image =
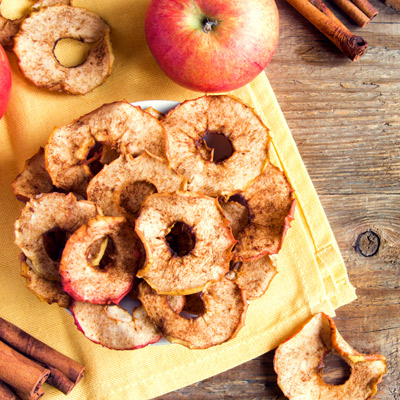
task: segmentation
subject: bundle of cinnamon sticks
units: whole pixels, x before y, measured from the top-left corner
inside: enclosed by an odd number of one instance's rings
[[[367,51],[368,43],[361,37],[353,34],[349,30],[333,13],[325,4],[322,0],[286,0],[322,33],[329,39],[348,57],[354,62],[358,59]],[[332,0],[344,11],[359,25],[363,27],[373,18],[378,14],[378,10],[367,0]]]
[[[85,367],[80,364],[40,341],[36,339],[16,326],[0,318],[0,399],[9,400],[15,399],[30,400],[35,400],[41,398],[44,394],[44,390],[42,384],[45,382],[57,388],[65,394],[69,393],[79,381],[82,378]]]

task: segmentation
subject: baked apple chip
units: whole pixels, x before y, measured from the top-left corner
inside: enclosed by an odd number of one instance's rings
[[[141,348],[157,342],[162,338],[162,334],[149,318],[144,308],[141,306],[135,309],[132,316],[121,307],[116,305],[101,305],[74,301],[70,309],[74,317],[77,326],[89,340],[111,349],[120,350],[129,350]]]
[[[246,190],[247,191],[238,192],[226,201],[220,201],[221,206],[224,211],[228,219],[233,218],[232,224],[237,227],[235,230],[235,238],[238,242],[234,249],[234,260],[249,261],[254,260],[268,254],[276,254],[280,250],[286,233],[293,219],[296,201],[294,196],[294,192],[284,173],[271,164],[268,164],[262,174],[256,178]],[[241,209],[240,213],[232,213],[231,201],[239,203],[246,207]],[[247,214],[244,212],[247,207]]]
[[[33,270],[39,275],[49,280],[60,281],[59,268],[62,253],[66,242],[71,234],[91,218],[96,216],[99,212],[97,206],[93,203],[84,200],[78,201],[75,196],[71,193],[67,195],[53,192],[55,193],[42,194],[39,198],[33,198],[27,202],[15,224],[15,242],[30,262]]]
[[[203,314],[193,318],[187,318],[173,311],[169,305],[167,300],[167,296],[159,295],[145,282],[141,282],[139,286],[139,298],[147,312],[151,320],[159,327],[163,334],[170,342],[181,344],[192,349],[204,349],[219,344],[223,343],[235,337],[243,325],[247,308],[247,302],[245,293],[234,283],[224,278],[221,280],[210,284],[202,293],[202,298],[205,310]]]
[[[46,167],[55,186],[86,196],[87,185],[94,175],[98,173],[102,166],[98,166],[97,160],[100,158],[103,146],[114,149],[119,153],[137,156],[146,150],[152,154],[165,158],[165,134],[161,123],[154,117],[144,111],[140,107],[134,106],[124,101],[115,102],[106,104],[65,126],[55,129],[48,140],[45,150]]]
[[[87,196],[89,200],[94,202],[99,205],[105,215],[114,216],[123,216],[128,217],[136,214],[144,200],[151,194],[158,192],[164,192],[171,193],[185,188],[185,178],[179,175],[172,170],[165,159],[157,158],[145,152],[134,159],[131,155],[122,155],[111,163],[107,165],[91,180],[87,189]]]
[[[342,337],[338,331],[333,320],[323,313],[318,313],[295,335],[283,343],[277,348],[274,359],[274,367],[278,377],[278,384],[285,395],[292,400],[324,399],[325,400],[368,400],[377,392],[377,386],[386,370],[386,358],[378,354],[363,354],[352,348]],[[333,351],[338,354],[350,367],[350,375],[347,381],[339,386],[326,383],[322,380],[322,370],[324,357]]]
[[[264,256],[254,261],[242,262],[241,261],[233,262],[230,272],[225,276],[234,282],[242,289],[246,291],[247,298],[250,300],[256,299],[262,296],[267,290],[272,279],[277,273],[276,261],[270,256]]]
[[[41,146],[37,153],[33,155],[30,159],[26,160],[25,165],[21,173],[16,177],[12,183],[13,192],[20,201],[26,202],[31,198],[44,193],[49,193],[56,191],[51,179],[46,169],[44,155],[44,150]]]
[[[138,271],[137,277],[144,278],[159,294],[182,295],[194,293],[202,290],[208,282],[218,280],[228,272],[232,249],[236,242],[219,205],[217,199],[190,192],[177,192],[173,194],[159,193],[149,196],[142,205],[136,221],[136,231],[143,243],[146,253],[146,260],[142,269]]]
[[[59,271],[63,288],[74,300],[99,304],[118,303],[132,288],[135,276],[141,256],[139,241],[133,229],[124,217],[112,217],[99,216],[91,219],[72,234],[65,246],[60,264]]]
[[[114,57],[112,51],[110,37],[110,27],[100,16],[86,9],[65,5],[55,5],[51,7],[44,7],[33,13],[22,22],[19,32],[15,37],[14,51],[18,58],[20,68],[25,77],[38,87],[56,91],[64,91],[74,94],[85,94],[102,84],[111,73]],[[58,41],[67,38],[74,39],[91,45],[86,60],[80,65],[73,67],[66,67],[59,62],[54,53],[54,49]]]
[[[248,184],[262,172],[264,166],[268,159],[269,130],[253,110],[234,98],[226,95],[218,96],[204,96],[197,99],[185,101],[169,112],[162,121],[166,131],[167,143],[167,156],[172,168],[188,179],[188,190],[203,193],[210,196],[226,195],[238,190],[244,190]]]
[[[26,280],[26,287],[34,293],[40,300],[51,304],[55,303],[59,306],[65,308],[69,308],[72,298],[66,293],[65,293],[60,282],[54,281],[49,280],[39,275],[29,266],[29,262],[23,254],[21,254],[21,274]]]

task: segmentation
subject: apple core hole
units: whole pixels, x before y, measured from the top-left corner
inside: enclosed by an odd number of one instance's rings
[[[207,132],[202,138],[206,152],[206,159],[215,163],[219,164],[231,157],[234,151],[233,146],[229,138],[222,133],[216,132]]]
[[[196,293],[189,295],[185,296],[185,305],[180,315],[181,316],[187,319],[193,319],[201,316],[206,312],[206,308],[204,302],[200,293]]]
[[[92,174],[95,175],[100,172],[100,171],[103,167],[101,160],[102,155],[103,151],[103,144],[98,142],[96,142],[90,149],[86,157],[85,163],[89,168]]]
[[[322,379],[325,383],[333,385],[341,385],[345,383],[349,379],[351,372],[350,366],[338,355],[334,352],[331,352],[324,357],[322,365]]]
[[[133,214],[137,213],[141,205],[145,199],[153,193],[157,193],[157,189],[153,184],[147,181],[141,180],[143,181],[138,181],[132,182],[126,185],[121,192],[119,200],[119,204],[128,214]]]
[[[109,266],[113,264],[113,257],[115,253],[115,247],[114,242],[112,238],[108,236],[95,240],[88,248],[86,257],[88,261],[92,266],[101,270],[106,270]]]
[[[182,257],[190,253],[195,246],[196,238],[190,226],[183,222],[179,221],[173,224],[165,238],[168,247],[172,254],[176,256]]]
[[[60,228],[54,228],[44,233],[42,236],[44,248],[48,256],[54,261],[59,262],[61,259],[64,248],[69,236],[70,236],[69,232]]]
[[[54,56],[59,64],[67,68],[72,68],[77,67],[83,64],[86,60],[92,44],[84,42],[80,40],[71,38],[62,38],[57,40],[54,46],[53,51]]]

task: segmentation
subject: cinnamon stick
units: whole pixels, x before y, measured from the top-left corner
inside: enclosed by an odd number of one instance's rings
[[[0,399],[3,400],[17,400],[16,395],[6,383],[2,381],[0,381]]]
[[[31,396],[41,392],[41,386],[49,376],[50,372],[49,370],[31,360],[10,347],[2,341],[0,341],[0,380],[21,392]]]
[[[85,367],[68,357],[42,342],[16,326],[1,318],[0,319],[0,338],[14,348],[35,360],[39,361],[47,366],[55,368],[61,372],[70,380],[76,384],[82,378],[85,368]]]
[[[45,366],[50,370],[50,374],[46,382],[47,383],[52,386],[56,388],[62,392],[66,395],[68,395],[72,390],[75,386],[75,383],[66,377],[62,372],[55,368],[51,366]]]
[[[336,16],[325,4],[322,0],[309,0],[311,4],[318,8],[319,10],[331,19],[335,21],[343,30],[348,31],[347,27],[339,20]]]
[[[349,17],[361,27],[364,27],[370,20],[370,18],[361,10],[350,0],[333,0]]]
[[[333,19],[330,18],[313,5],[307,0],[287,0],[290,4],[331,41],[349,58],[354,62],[358,59],[366,52],[368,45],[366,41],[362,37],[352,34],[349,30],[345,29]]]
[[[32,395],[32,396],[28,394],[15,390],[15,392],[18,396],[18,400],[37,400],[41,398],[45,393],[44,389],[41,387],[40,387],[37,392]]]
[[[370,20],[376,16],[379,12],[368,0],[352,0],[353,2]]]

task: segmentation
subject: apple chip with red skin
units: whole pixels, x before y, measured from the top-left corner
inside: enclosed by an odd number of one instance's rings
[[[173,169],[188,179],[188,190],[205,194],[210,196],[227,195],[238,190],[244,190],[262,171],[268,159],[269,135],[269,130],[253,110],[238,100],[226,95],[218,96],[204,96],[197,99],[185,101],[172,110],[168,112],[162,122],[166,131],[167,157]]]
[[[177,192],[172,194],[164,193],[159,193],[149,196],[142,205],[137,219],[135,228],[145,248],[146,254],[146,260],[142,269],[138,272],[137,277],[145,279],[159,294],[180,295],[191,294],[202,290],[208,282],[221,279],[228,271],[231,258],[231,251],[236,242],[216,198],[190,192]]]
[[[250,261],[264,256],[278,253],[282,245],[286,233],[293,218],[296,201],[294,196],[294,192],[284,173],[272,164],[268,164],[262,174],[255,179],[245,191],[238,192],[232,196],[230,200],[240,203],[246,207],[241,209],[240,213],[232,213],[229,199],[227,202],[220,201],[221,207],[226,213],[228,219],[233,218],[233,226],[238,226],[235,230],[235,238],[238,242],[234,249],[234,260],[243,261]],[[238,222],[238,218],[241,218],[241,223]]]
[[[110,349],[121,350],[131,350],[141,348],[157,342],[162,338],[162,334],[149,318],[144,308],[141,306],[135,309],[131,315],[121,307],[116,305],[101,305],[74,301],[70,308],[75,320],[77,326],[89,340],[106,347]]]
[[[87,189],[87,194],[88,200],[92,201],[99,205],[105,215],[112,216],[123,216],[128,217],[136,214],[144,200],[151,194],[157,192],[164,192],[171,193],[185,188],[185,178],[177,174],[171,169],[166,160],[153,156],[145,152],[134,159],[130,154],[120,156],[120,157],[104,167],[90,182]]]
[[[89,219],[98,215],[99,210],[94,203],[84,200],[78,201],[75,196],[71,193],[67,195],[53,192],[54,193],[43,194],[37,198],[33,198],[25,204],[20,216],[15,223],[15,242],[21,250],[30,261],[33,270],[39,275],[47,279],[59,281],[59,264],[61,259],[61,255],[68,237],[82,225],[86,223]]]
[[[341,336],[331,318],[323,313],[318,313],[311,318],[300,331],[277,348],[274,359],[274,367],[278,377],[278,384],[285,395],[292,400],[322,399],[327,400],[368,400],[377,392],[377,386],[386,370],[386,362],[384,356],[377,354],[363,354],[353,349]],[[338,385],[327,384],[322,379],[322,369],[324,357],[332,351],[336,352],[350,367],[350,376],[344,384]]]
[[[12,183],[13,192],[19,200],[25,202],[34,197],[43,193],[49,193],[56,191],[51,179],[46,169],[44,155],[44,150],[41,146],[37,153],[27,160],[26,159],[25,165],[21,173],[16,177]]]
[[[178,343],[192,349],[204,349],[219,344],[223,343],[235,337],[244,324],[245,315],[247,310],[247,302],[245,294],[235,283],[223,278],[222,280],[210,284],[202,293],[202,299],[204,303],[204,313],[194,318],[186,318],[173,311],[168,303],[167,296],[159,295],[145,282],[141,282],[139,286],[139,298],[147,312],[150,318],[160,329],[165,337],[172,343]]]
[[[94,162],[100,158],[101,151],[97,149],[103,146],[114,149],[119,153],[137,156],[141,154],[146,150],[152,154],[165,158],[165,132],[159,120],[140,108],[123,101],[103,105],[95,110],[62,127],[55,129],[48,140],[45,150],[46,167],[55,186],[86,196],[86,190],[89,182],[102,166]]]
[[[138,238],[133,229],[124,217],[110,217],[98,216],[91,219],[71,236],[65,246],[59,269],[63,288],[74,300],[100,304],[118,303],[132,288],[135,276],[141,256]]]

